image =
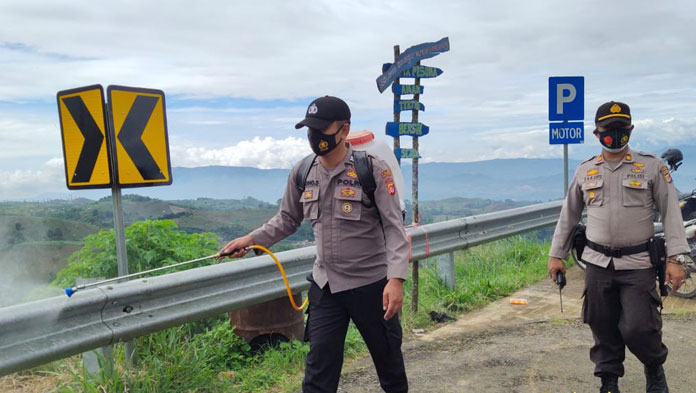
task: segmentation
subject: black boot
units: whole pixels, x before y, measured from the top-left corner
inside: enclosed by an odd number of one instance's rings
[[[600,388],[599,393],[620,393],[618,386],[618,376],[614,375],[601,376],[602,385]]]
[[[663,367],[662,365],[652,366],[648,366],[644,366],[644,370],[646,378],[646,393],[669,393],[669,391],[666,380]]]

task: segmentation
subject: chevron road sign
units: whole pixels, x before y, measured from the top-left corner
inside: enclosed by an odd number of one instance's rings
[[[110,188],[112,183],[107,143],[104,109],[104,92],[100,84],[57,92],[57,101],[60,121],[67,189]]]
[[[160,185],[168,185],[172,183],[170,158],[169,153],[166,114],[164,93],[160,90],[117,86],[108,86],[107,93],[109,103],[110,125],[115,137],[115,154],[116,180],[121,187],[136,187]]]

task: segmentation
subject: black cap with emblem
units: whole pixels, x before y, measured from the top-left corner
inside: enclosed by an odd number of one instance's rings
[[[626,125],[631,125],[631,118],[630,109],[627,104],[619,102],[610,101],[601,105],[596,112],[595,121],[596,125],[601,126],[605,126],[615,122],[622,123]]]
[[[296,124],[294,128],[298,129],[304,126],[311,128],[322,130],[328,127],[333,121],[350,121],[351,113],[347,104],[339,98],[331,96],[325,96],[316,99],[310,103],[306,113],[305,119]]]

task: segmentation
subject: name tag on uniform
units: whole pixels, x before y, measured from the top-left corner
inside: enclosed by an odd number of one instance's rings
[[[338,199],[349,200],[361,200],[362,194],[362,189],[360,188],[353,187],[347,186],[349,187],[336,187],[334,197]]]
[[[640,180],[624,179],[621,184],[625,187],[636,189],[647,189],[648,187],[648,182],[644,181],[645,180]]]

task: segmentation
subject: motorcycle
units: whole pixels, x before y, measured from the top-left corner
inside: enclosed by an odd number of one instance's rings
[[[696,190],[693,190],[689,193],[682,193],[677,190],[678,198],[687,240],[691,250],[690,253],[692,260],[684,266],[686,273],[685,281],[677,291],[670,291],[674,296],[684,298],[692,298],[696,297],[696,265],[693,261],[696,257]],[[678,149],[669,149],[663,153],[661,157],[668,165],[670,174],[677,170],[679,166],[683,163],[683,153]],[[656,211],[656,219],[654,223],[655,229],[656,236],[664,236],[662,224],[659,215]],[[576,264],[583,270],[585,270],[585,262],[578,258],[575,249],[571,247],[571,253]]]

